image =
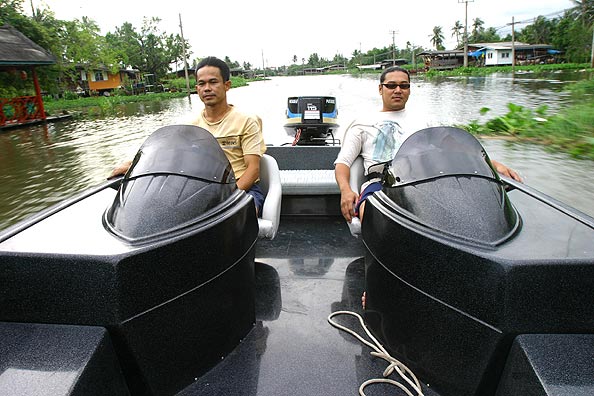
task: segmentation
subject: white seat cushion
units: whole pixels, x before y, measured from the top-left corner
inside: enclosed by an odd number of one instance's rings
[[[336,194],[340,192],[335,179],[334,169],[317,169],[315,170],[284,170],[280,171],[281,175],[281,181],[283,193],[289,195],[304,195],[327,194]]]

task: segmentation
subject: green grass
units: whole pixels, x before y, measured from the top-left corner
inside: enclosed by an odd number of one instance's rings
[[[572,63],[568,64],[555,64],[535,65],[515,66],[513,69],[512,66],[499,66],[477,67],[469,67],[465,68],[461,67],[450,70],[430,70],[424,73],[427,78],[451,76],[478,76],[487,75],[495,73],[509,73],[521,71],[529,71],[535,73],[535,74],[562,70],[593,70],[589,64],[577,64]]]
[[[584,158],[594,160],[594,80],[586,80],[567,86],[569,91],[580,98],[580,103],[563,109],[558,114],[549,116],[545,105],[533,110],[512,103],[508,104],[508,113],[481,123],[477,119],[466,125],[458,126],[476,135],[510,137],[516,140],[540,144],[552,151],[558,151],[567,153],[576,158]],[[482,108],[481,114],[488,114],[489,108]]]
[[[51,115],[67,112],[72,112],[76,115],[110,115],[115,114],[119,105],[130,103],[160,101],[170,99],[183,97],[187,95],[185,78],[178,78],[167,82],[166,86],[172,91],[170,92],[155,93],[135,95],[123,95],[116,93],[110,96],[78,97],[71,95],[64,99],[54,99],[51,97],[44,98],[44,107],[47,113]],[[250,80],[241,77],[231,77],[232,88],[247,86]],[[194,91],[196,85],[194,77],[190,77],[190,88]]]

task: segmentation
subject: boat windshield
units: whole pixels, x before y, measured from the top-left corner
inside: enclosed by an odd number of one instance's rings
[[[492,167],[487,154],[478,140],[464,130],[452,127],[432,127],[415,132],[404,141],[392,162],[384,181],[384,185],[393,187],[445,176],[464,175],[479,176],[492,179],[499,180],[497,173]]]
[[[216,139],[205,129],[190,125],[173,125],[161,128],[150,135],[141,147],[133,161],[126,179],[137,178],[143,176],[161,174],[179,175],[185,177],[219,183],[235,183],[235,177],[229,162]]]

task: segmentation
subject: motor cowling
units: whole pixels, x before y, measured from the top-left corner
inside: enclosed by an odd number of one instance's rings
[[[174,125],[160,128],[151,134],[141,146],[120,186],[116,197],[104,216],[104,224],[108,230],[123,239],[133,242],[167,235],[174,231],[186,228],[222,208],[237,189],[235,177],[231,165],[215,138],[205,129],[189,125]]]
[[[452,127],[434,127],[417,131],[404,141],[391,163],[384,172],[383,191],[397,206],[399,210],[412,220],[440,233],[484,244],[495,245],[509,238],[520,226],[520,218],[507,196],[504,185],[492,165],[486,152],[477,139],[464,130]]]

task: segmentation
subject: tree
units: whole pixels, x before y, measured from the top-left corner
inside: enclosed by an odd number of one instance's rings
[[[0,0],[0,25],[9,24],[31,40],[56,56],[58,64],[53,66],[38,68],[36,70],[40,83],[46,90],[52,93],[58,93],[58,81],[61,68],[61,41],[59,33],[63,27],[63,22],[56,19],[52,11],[44,9],[33,9],[33,16],[30,18],[23,15],[22,0]]]
[[[227,56],[224,57],[224,62],[228,65],[230,69],[232,69],[240,67],[240,65],[238,62],[234,61],[233,61]]]
[[[96,68],[102,66],[111,67],[113,71],[117,71],[118,67],[116,60],[109,51],[104,37],[100,35],[100,29],[96,22],[86,17],[82,17],[82,20],[64,21],[63,28],[61,32],[62,44],[61,52],[63,61],[72,68],[76,64],[83,64],[87,65],[91,68]]]
[[[593,37],[590,44],[590,61],[591,67],[594,67],[594,0],[571,0],[576,5],[571,11],[572,14],[577,17],[577,21],[581,21],[582,29],[585,30],[587,36]]]
[[[474,41],[477,42],[484,42],[482,43],[491,42],[498,42],[502,41],[501,38],[497,32],[496,28],[492,27],[487,28],[489,29],[481,29],[481,30],[476,36]],[[511,37],[510,40],[511,42]]]
[[[456,36],[457,43],[457,47],[460,47],[461,43],[460,39],[463,34],[464,27],[461,23],[460,21],[456,21],[454,26],[452,28],[452,37]]]
[[[471,39],[469,39],[473,42],[478,42],[480,33],[484,30],[483,25],[484,25],[484,21],[483,21],[479,18],[474,18],[472,26]]]
[[[443,46],[444,38],[441,26],[435,26],[433,29],[433,33],[429,36],[430,38],[431,43],[432,43],[436,50],[443,50],[446,48]]]
[[[582,22],[586,27],[590,26],[591,27],[594,23],[594,0],[572,0],[575,6],[571,9],[571,13],[574,17]]]
[[[128,22],[123,23],[114,33],[108,33],[105,38],[121,64],[135,67],[144,72],[154,74],[158,79],[162,78],[168,73],[170,69],[169,65],[183,59],[181,40],[181,36],[177,35],[168,35],[164,32],[161,32],[159,28],[160,19],[154,17],[149,19],[144,19],[140,32],[139,32]],[[189,43],[186,40],[186,50],[188,55],[191,54]]]
[[[333,65],[334,64],[341,65],[345,65],[348,63],[348,59],[346,58],[341,54],[336,54],[332,60]]]
[[[574,10],[568,10],[565,14],[558,22],[555,27],[552,44],[558,49],[563,51],[567,61],[571,62],[580,63],[588,62],[591,58],[592,50],[593,31],[592,26],[588,26],[584,24],[582,19],[575,14]]]
[[[111,49],[116,55],[121,64],[131,66],[135,68],[140,68],[144,63],[140,38],[140,34],[135,29],[132,24],[128,22],[124,22],[120,27],[117,27],[114,33],[108,32],[106,35],[106,40]]]
[[[179,34],[173,35],[172,34],[166,37],[166,48],[168,48],[170,57],[173,60],[169,63],[175,63],[176,65],[181,62],[184,67],[191,54],[189,41],[185,40],[182,44],[182,38]],[[186,54],[183,53],[184,47],[186,50]]]
[[[318,67],[320,64],[320,58],[318,54],[316,53],[314,53],[310,55],[310,56],[307,63],[310,67]]]
[[[423,51],[423,48],[415,45],[413,44],[409,41],[407,41],[405,49],[401,51],[400,57],[404,58],[405,59],[410,59],[413,66],[414,67],[416,67],[416,54]]]
[[[141,70],[155,75],[158,80],[163,77],[169,72],[169,66],[174,60],[172,53],[172,49],[167,47],[167,35],[158,29],[158,25],[161,21],[160,18],[154,17],[149,19],[144,19],[140,34],[140,42],[141,52],[144,63]]]
[[[538,16],[532,25],[527,26],[520,32],[518,36],[519,40],[524,42],[538,44],[544,44],[552,42],[552,36],[554,29],[555,22],[548,20],[542,16]]]
[[[298,58],[297,55],[293,55],[293,56],[292,60],[294,64],[297,63]]]

